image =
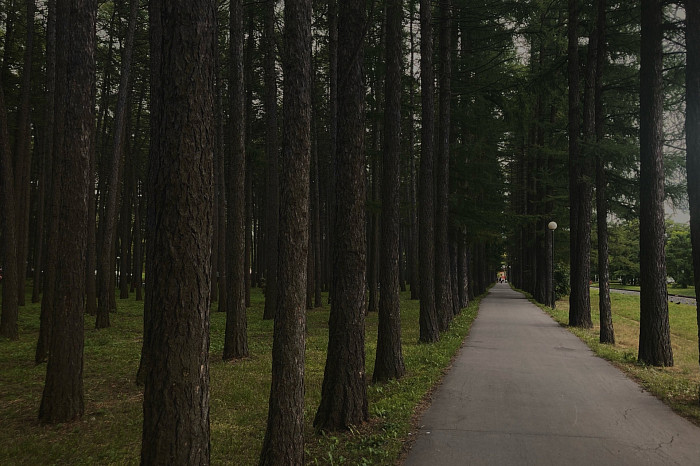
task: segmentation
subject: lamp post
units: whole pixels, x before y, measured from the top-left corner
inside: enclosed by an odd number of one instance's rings
[[[548,295],[547,299],[551,302],[548,303],[551,308],[554,309],[556,300],[555,296],[554,277],[554,244],[553,235],[558,225],[555,221],[550,221],[547,226],[549,233],[549,245],[547,257],[548,267],[548,274],[549,276],[547,282],[548,288]]]

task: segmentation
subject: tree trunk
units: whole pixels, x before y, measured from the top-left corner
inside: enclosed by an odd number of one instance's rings
[[[265,259],[266,267],[265,284],[265,307],[263,317],[267,319],[272,319],[277,308],[277,296],[278,292],[277,275],[279,224],[280,209],[279,204],[280,189],[279,184],[279,155],[277,113],[277,94],[275,60],[275,0],[267,0],[265,5],[264,22],[264,36],[265,52],[264,65],[265,91],[266,149],[267,168],[266,197],[266,232]]]
[[[599,338],[600,342],[614,344],[615,340],[610,296],[607,219],[608,208],[607,201],[607,184],[605,170],[605,162],[600,145],[604,139],[603,88],[603,72],[606,62],[606,0],[597,0],[596,32],[597,40],[595,94],[595,128],[597,148],[596,153],[596,197],[598,256],[600,334]]]
[[[212,0],[192,0],[175,4],[161,0],[151,0],[150,5],[152,68],[155,72],[151,90],[153,103],[151,117],[155,138],[152,142],[148,176],[152,182],[148,222],[150,243],[146,276],[151,315],[145,321],[144,346],[149,348],[150,359],[145,378],[141,464],[210,464],[209,409],[209,349],[210,267],[213,217],[213,168],[214,132],[209,129],[214,127],[214,54],[216,2]],[[195,171],[182,168],[197,166]]]
[[[422,107],[421,130],[421,148],[419,190],[418,194],[419,202],[419,241],[420,283],[420,310],[419,321],[421,342],[436,342],[439,338],[439,325],[436,311],[435,294],[435,277],[432,272],[435,268],[435,234],[434,230],[435,208],[434,202],[435,196],[433,179],[434,157],[434,90],[432,22],[431,2],[427,0],[420,0],[421,57],[421,93]]]
[[[638,359],[647,364],[658,366],[673,366],[673,357],[670,339],[666,277],[666,265],[664,247],[664,180],[663,157],[663,98],[662,83],[663,59],[662,0],[642,0],[641,58],[640,75],[640,277],[640,330]]]
[[[129,23],[122,61],[121,74],[118,95],[117,106],[115,114],[113,151],[107,175],[108,179],[106,186],[107,196],[103,221],[104,223],[101,253],[98,259],[98,300],[97,315],[95,327],[98,329],[110,327],[109,314],[114,293],[114,288],[111,284],[114,276],[112,264],[113,251],[115,247],[116,221],[119,208],[118,201],[119,187],[123,163],[124,143],[129,87],[135,30],[138,10],[138,0],[131,0]]]
[[[5,262],[2,281],[2,311],[0,317],[0,336],[15,340],[19,339],[18,324],[17,270],[17,244],[15,230],[14,182],[11,151],[9,145],[7,122],[7,112],[4,94],[4,87],[0,86],[0,165],[2,176],[0,181],[2,185],[3,217],[3,254]],[[3,80],[0,76],[0,85]]]
[[[451,30],[452,26],[451,9],[451,0],[440,0],[440,20],[439,79],[439,123],[438,146],[435,175],[435,299],[440,331],[444,332],[448,329],[453,317],[449,247],[449,157],[451,97]]]
[[[85,250],[87,246],[87,238],[89,174],[89,161],[94,133],[95,109],[94,94],[97,2],[93,0],[58,0],[58,26],[61,31],[57,36],[59,42],[66,50],[67,60],[72,66],[65,68],[67,87],[61,90],[62,99],[58,99],[58,108],[64,112],[65,136],[56,156],[56,166],[60,177],[61,195],[59,230],[63,233],[57,244],[58,254],[51,335],[46,378],[39,413],[39,420],[44,423],[58,423],[70,421],[80,417],[84,411],[83,370],[85,274]]]
[[[568,63],[569,103],[568,124],[569,146],[569,185],[570,207],[570,253],[571,271],[570,275],[571,285],[569,319],[569,325],[579,327],[588,328],[592,326],[590,315],[590,300],[585,299],[588,295],[588,277],[583,270],[585,266],[581,247],[586,241],[585,235],[580,235],[580,228],[587,219],[580,219],[582,208],[581,204],[585,202],[581,197],[580,183],[581,175],[580,133],[579,128],[580,124],[579,109],[580,105],[579,88],[578,29],[580,5],[580,0],[569,0],[568,5],[569,16],[568,35]]]
[[[337,178],[337,200],[335,236],[333,296],[329,324],[329,343],[320,405],[314,420],[314,426],[321,430],[347,429],[351,426],[361,424],[368,419],[368,405],[365,369],[365,346],[364,323],[366,282],[365,204],[364,111],[365,88],[362,81],[363,45],[363,32],[366,26],[365,0],[349,0],[339,4],[338,27],[338,75],[341,79],[338,84],[338,172],[344,175]]]
[[[18,302],[19,306],[25,306],[25,289],[27,270],[27,263],[29,236],[31,169],[32,149],[31,151],[30,114],[31,79],[34,32],[35,0],[26,0],[27,28],[20,96],[20,102],[15,143],[15,191],[16,239]]]
[[[686,31],[687,62],[686,69],[686,139],[687,151],[686,156],[687,184],[690,212],[690,220],[695,289],[700,291],[700,2],[686,2],[686,16],[687,20]],[[698,344],[700,350],[700,307],[696,307],[697,321],[699,325]]]
[[[399,247],[401,146],[401,122],[402,30],[403,0],[388,0],[386,11],[386,59],[387,63],[385,83],[384,141],[382,165],[382,211],[381,218],[382,250],[380,256],[380,275],[381,291],[379,303],[379,317],[376,359],[372,381],[379,382],[400,378],[406,373],[402,354],[399,285],[399,271],[400,251]]]
[[[312,43],[311,32],[312,0],[307,0],[285,1],[284,58],[283,150],[281,160],[280,219],[278,296],[274,330],[272,377],[267,428],[259,465],[304,464],[304,369],[306,320],[304,307],[306,283],[306,270],[309,216],[309,181],[311,134],[311,57]]]
[[[40,293],[46,276],[44,270],[46,263],[46,254],[44,246],[44,238],[48,236],[48,226],[46,220],[50,211],[51,196],[52,162],[54,154],[55,97],[56,89],[55,85],[56,75],[56,0],[48,0],[47,5],[46,56],[46,84],[45,127],[43,147],[44,149],[39,200],[39,212],[37,222],[38,227],[37,242],[37,250],[32,298],[33,303],[40,302]]]
[[[415,94],[414,81],[415,77],[414,72],[414,44],[415,40],[414,19],[415,0],[409,0],[409,17],[410,51],[409,68],[410,72],[409,99],[408,151],[409,163],[409,185],[408,189],[409,193],[409,241],[408,250],[410,251],[408,264],[410,285],[411,299],[416,301],[420,296],[419,251],[418,217],[417,180],[415,149],[415,132],[414,125],[415,117],[414,108]]]
[[[234,0],[231,4],[230,21],[231,39],[230,56],[230,73],[229,82],[230,90],[231,143],[229,157],[227,192],[228,213],[227,218],[227,281],[228,285],[226,330],[223,354],[223,359],[228,360],[246,357],[249,353],[247,338],[247,322],[245,302],[244,256],[245,252],[245,156],[245,94],[244,90],[243,49],[244,37],[242,0]]]

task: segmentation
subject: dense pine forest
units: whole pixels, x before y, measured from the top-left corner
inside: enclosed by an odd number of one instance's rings
[[[548,308],[567,298],[569,326],[592,328],[591,307],[598,309],[600,343],[615,344],[615,313],[609,293],[612,280],[641,286],[638,361],[653,366],[673,366],[666,281],[700,285],[700,9],[697,2],[583,0],[261,0],[1,0],[0,5],[0,82],[1,338],[12,344],[22,340],[22,314],[30,305],[40,306],[33,363],[45,368],[42,396],[34,411],[43,425],[78,421],[86,414],[83,380],[85,333],[94,329],[109,335],[123,307],[143,300],[143,339],[138,341],[141,360],[130,369],[143,397],[142,464],[208,464],[210,460],[210,366],[214,357],[233,362],[259,357],[249,343],[251,302],[264,292],[260,310],[272,329],[269,407],[259,464],[305,464],[309,416],[317,432],[347,431],[373,421],[367,387],[400,379],[411,370],[402,350],[403,291],[417,304],[417,339],[426,353],[449,332],[455,318],[500,277]],[[305,405],[305,354],[312,310],[330,306],[320,397],[314,407]],[[377,329],[372,373],[366,370],[367,318],[375,312]],[[690,226],[668,220],[672,208],[690,211]],[[590,283],[598,285],[598,305],[591,304]],[[220,312],[225,325],[211,326],[212,314]],[[209,345],[221,336],[223,347],[214,354]]]

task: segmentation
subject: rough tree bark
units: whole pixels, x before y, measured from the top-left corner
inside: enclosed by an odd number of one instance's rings
[[[247,338],[247,322],[245,300],[244,256],[245,252],[245,144],[245,100],[243,63],[244,59],[243,52],[244,37],[242,0],[231,1],[230,21],[231,39],[230,54],[230,74],[229,81],[230,91],[231,143],[229,156],[227,192],[226,196],[228,209],[227,220],[227,283],[228,283],[226,328],[223,355],[224,360],[246,357],[249,353]]]
[[[402,52],[402,32],[403,0],[388,0],[386,10],[386,61],[384,129],[384,142],[382,164],[382,205],[381,220],[382,248],[380,256],[380,276],[381,290],[379,302],[379,317],[377,347],[373,382],[384,381],[401,378],[405,372],[401,343],[401,330],[399,288],[399,235],[400,209],[401,101]]]
[[[14,182],[11,151],[9,145],[7,122],[7,112],[4,94],[4,88],[0,86],[0,163],[3,206],[2,210],[3,228],[3,253],[5,264],[3,271],[2,288],[2,312],[0,316],[0,336],[15,340],[19,339],[18,321],[17,272],[16,268],[17,260],[17,246],[15,228]],[[2,79],[0,75],[0,84],[2,84]]]
[[[442,332],[448,329],[454,315],[452,299],[449,242],[449,162],[451,95],[451,31],[452,25],[451,0],[440,0],[439,41],[439,130],[435,177],[435,299],[440,331]]]
[[[209,342],[210,270],[213,211],[214,94],[214,51],[216,12],[216,0],[151,0],[149,12],[151,27],[151,52],[153,72],[151,95],[155,95],[151,118],[154,133],[149,160],[150,199],[148,226],[150,240],[146,275],[150,317],[145,319],[144,347],[149,347],[150,360],[146,370],[143,409],[142,464],[210,464],[209,411]]]
[[[20,101],[15,142],[15,201],[17,256],[17,280],[18,292],[17,296],[19,306],[25,306],[25,287],[26,283],[30,210],[30,189],[32,158],[30,124],[30,113],[31,79],[34,32],[35,0],[26,0],[26,15],[27,27],[20,93]]]
[[[275,67],[276,48],[274,24],[275,20],[275,0],[267,0],[265,5],[264,20],[264,68],[265,96],[264,100],[266,128],[265,145],[267,164],[266,203],[266,220],[265,225],[266,229],[265,260],[266,267],[265,282],[265,305],[263,319],[272,319],[277,308],[277,298],[278,288],[277,284],[279,221],[280,209],[279,198],[280,194],[279,177],[279,154],[277,112],[277,87],[276,83],[277,75]]]
[[[641,56],[640,77],[640,283],[640,330],[638,360],[648,364],[658,366],[673,366],[669,324],[664,243],[665,228],[664,219],[663,119],[663,100],[662,83],[663,59],[662,0],[642,0]]]
[[[596,200],[598,255],[600,333],[599,338],[600,342],[614,344],[615,340],[610,296],[607,215],[608,211],[607,198],[607,186],[605,164],[605,160],[600,148],[596,149]],[[596,142],[600,146],[604,138],[603,87],[603,74],[606,61],[606,0],[597,0],[596,33],[597,50],[596,59],[595,102],[595,126]]]
[[[365,170],[364,145],[364,103],[365,91],[362,77],[363,45],[366,17],[364,0],[349,0],[339,4],[338,25],[338,143],[337,150],[338,176],[336,190],[336,214],[334,260],[333,295],[329,325],[329,339],[320,406],[314,420],[314,426],[321,430],[340,430],[365,422],[368,418],[368,406],[365,367],[365,342],[364,325],[366,284],[365,279],[366,254],[365,233]]]
[[[267,427],[259,465],[304,464],[304,373],[306,313],[305,309],[307,250],[309,233],[309,184],[311,133],[311,24],[312,0],[286,0],[284,10],[284,56],[283,147],[281,160],[280,219],[278,296],[274,330],[272,376]]]
[[[434,78],[432,57],[433,51],[431,2],[427,0],[420,0],[421,60],[421,99],[422,103],[421,132],[421,153],[418,195],[419,201],[419,248],[420,276],[420,313],[419,317],[420,337],[420,342],[436,342],[439,338],[439,328],[435,300],[435,284],[433,270],[435,270],[435,249],[434,220],[435,216],[433,175],[434,164]]]
[[[569,16],[568,33],[568,61],[567,70],[569,91],[568,96],[569,107],[568,112],[569,165],[570,233],[571,292],[570,296],[569,325],[579,327],[590,328],[592,324],[590,314],[590,300],[586,300],[588,293],[588,281],[584,282],[585,278],[582,270],[583,264],[579,245],[583,240],[579,234],[579,220],[581,200],[579,186],[581,174],[580,163],[581,156],[580,141],[580,120],[579,111],[580,107],[579,84],[578,31],[580,4],[580,0],[568,0],[568,12]]]
[[[119,188],[123,162],[126,119],[131,69],[137,13],[139,4],[138,0],[131,0],[129,23],[122,62],[117,104],[115,114],[113,150],[111,160],[109,164],[108,181],[106,185],[107,197],[103,221],[104,225],[100,256],[98,258],[98,302],[95,328],[106,328],[110,326],[109,316],[114,289],[111,285],[114,272],[111,267],[112,261],[112,252],[115,246],[116,224],[120,189]]]
[[[61,91],[62,99],[58,99],[58,107],[64,114],[65,136],[56,156],[56,167],[60,178],[61,196],[59,211],[59,229],[63,234],[57,242],[57,275],[55,284],[53,316],[46,378],[39,413],[39,421],[46,423],[57,423],[70,421],[80,417],[84,411],[83,368],[85,276],[85,251],[87,244],[89,172],[89,155],[94,134],[95,108],[94,96],[96,40],[95,29],[97,10],[97,0],[58,0],[58,27],[64,31],[58,37],[67,39],[59,42],[66,50],[67,60],[66,77],[67,87]]]

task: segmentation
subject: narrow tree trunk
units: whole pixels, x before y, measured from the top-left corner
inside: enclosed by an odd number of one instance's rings
[[[365,206],[364,110],[365,89],[362,80],[363,46],[363,32],[366,26],[365,0],[349,0],[339,4],[338,27],[338,75],[341,79],[338,84],[338,172],[343,174],[337,181],[337,202],[335,235],[333,296],[329,324],[329,340],[320,405],[314,420],[314,426],[321,430],[347,429],[351,426],[361,424],[368,419],[368,405],[365,369],[365,344],[364,323],[366,283],[365,278],[366,255],[365,232],[366,215]]]
[[[15,144],[15,212],[16,218],[17,266],[18,306],[25,306],[25,292],[29,235],[31,163],[32,154],[31,145],[30,118],[31,77],[34,33],[35,0],[26,0],[26,12],[27,28],[20,95],[20,103]]]
[[[245,300],[244,258],[245,250],[245,157],[245,95],[244,90],[243,47],[244,37],[242,0],[233,0],[231,4],[230,19],[231,40],[230,53],[230,75],[229,80],[230,92],[231,144],[229,156],[227,195],[228,214],[227,223],[227,281],[229,285],[227,299],[227,315],[223,359],[228,360],[246,357],[249,353],[247,338],[247,322]]]
[[[580,5],[580,0],[569,0],[568,51],[569,110],[568,117],[569,151],[569,185],[570,207],[570,253],[571,271],[570,275],[571,285],[569,319],[569,325],[579,327],[590,328],[592,324],[590,316],[590,301],[586,299],[588,292],[588,276],[584,272],[584,259],[581,246],[586,242],[585,234],[581,235],[581,228],[586,219],[581,219],[582,205],[585,201],[581,196],[580,182],[581,178],[581,160],[579,134],[580,121],[579,112],[580,103],[579,90],[578,28]]]
[[[272,319],[277,308],[277,275],[279,223],[280,208],[279,203],[280,190],[279,185],[279,154],[277,114],[277,94],[275,60],[275,0],[266,0],[264,19],[265,50],[264,67],[265,93],[266,147],[267,172],[266,193],[266,230],[265,261],[266,267],[265,284],[265,307],[263,317],[267,319]]]
[[[19,339],[18,324],[17,269],[17,244],[15,230],[14,182],[11,151],[9,145],[7,122],[7,112],[4,94],[4,87],[0,85],[0,159],[2,194],[3,206],[2,210],[3,226],[3,253],[5,264],[3,271],[2,288],[2,311],[0,317],[0,336],[15,340]],[[2,84],[2,80],[0,76],[0,84]]]
[[[597,0],[596,32],[597,40],[595,94],[595,130],[598,147],[596,151],[596,197],[598,256],[599,292],[600,342],[614,344],[615,340],[610,296],[607,219],[608,208],[607,201],[607,186],[605,170],[605,162],[600,145],[604,139],[603,88],[603,72],[606,61],[606,0]]]
[[[125,130],[130,78],[134,39],[138,8],[138,0],[131,0],[130,16],[122,63],[117,105],[115,115],[113,148],[108,177],[105,210],[103,219],[104,225],[100,257],[98,259],[98,299],[97,316],[95,325],[97,329],[110,327],[109,315],[114,293],[113,280],[112,253],[115,247],[115,228],[118,209],[118,196],[123,160]]]
[[[57,244],[58,254],[51,336],[46,377],[39,413],[39,420],[44,423],[57,423],[70,421],[82,416],[84,409],[83,370],[85,275],[85,250],[87,246],[87,238],[89,174],[89,154],[91,150],[94,132],[95,110],[94,93],[97,1],[93,0],[58,0],[58,27],[63,31],[57,35],[58,41],[66,50],[67,60],[72,66],[65,68],[68,86],[61,91],[63,98],[58,100],[58,108],[64,112],[65,136],[56,157],[56,166],[60,177],[61,195],[59,230],[63,233]]]
[[[311,32],[312,0],[285,1],[284,60],[283,148],[281,162],[280,219],[278,297],[274,329],[272,376],[267,427],[259,465],[304,465],[304,395],[305,319],[304,298],[307,277],[305,271],[308,254],[309,199],[311,128],[311,57],[312,43]]]
[[[386,59],[387,63],[385,83],[384,142],[382,164],[382,211],[381,218],[382,250],[380,256],[380,275],[381,291],[379,305],[379,317],[377,347],[373,382],[378,382],[401,378],[405,372],[401,343],[400,299],[399,294],[399,272],[400,250],[399,246],[401,146],[401,118],[402,32],[403,0],[388,0],[386,11]]]
[[[435,175],[435,290],[436,309],[439,320],[440,331],[443,332],[448,329],[453,317],[449,248],[449,157],[451,97],[451,30],[452,26],[451,7],[451,0],[440,0],[439,96],[439,124],[438,145]]]
[[[213,212],[213,187],[214,113],[214,53],[216,6],[215,0],[195,0],[173,3],[166,0],[151,0],[149,12],[151,24],[151,65],[153,70],[151,118],[154,136],[149,161],[150,198],[148,226],[149,250],[146,275],[150,316],[145,319],[144,347],[149,347],[150,360],[146,371],[143,410],[144,417],[141,456],[141,464],[175,464],[202,465],[210,463],[209,408],[209,346],[210,270]],[[194,172],[181,167],[198,167]]]
[[[640,330],[638,359],[647,364],[658,366],[673,366],[673,357],[670,339],[666,277],[666,265],[664,247],[664,180],[663,157],[663,98],[662,83],[663,59],[662,0],[642,0],[641,58],[640,75],[640,277]]]
[[[421,46],[421,93],[422,107],[421,130],[421,150],[419,188],[418,196],[419,200],[419,233],[420,279],[420,310],[419,321],[421,342],[436,342],[439,338],[439,325],[436,311],[434,274],[432,272],[435,268],[435,241],[434,222],[435,216],[433,172],[434,159],[434,78],[432,57],[433,53],[431,1],[427,0],[420,0]]]

